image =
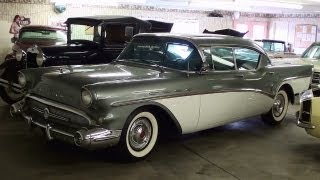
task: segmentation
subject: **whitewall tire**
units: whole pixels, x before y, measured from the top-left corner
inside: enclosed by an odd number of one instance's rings
[[[148,111],[141,110],[137,111],[130,115],[128,119],[122,132],[121,138],[119,144],[121,148],[121,152],[125,155],[126,159],[137,160],[145,158],[153,149],[157,141],[159,128],[158,127],[158,123],[156,118],[154,114]]]
[[[283,90],[279,90],[276,95],[274,99],[273,105],[269,112],[266,114],[262,115],[262,118],[265,123],[272,125],[278,125],[282,123],[287,113],[289,102],[288,94]]]

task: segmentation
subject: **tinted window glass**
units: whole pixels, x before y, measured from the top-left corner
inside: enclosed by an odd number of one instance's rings
[[[234,59],[233,50],[232,48],[218,47],[205,47],[207,48],[202,48],[206,61],[209,65],[210,69],[221,70],[235,70],[235,66]]]
[[[253,50],[244,48],[236,48],[235,51],[236,62],[238,70],[255,70],[258,65],[260,57],[260,54],[257,52]]]
[[[304,56],[304,58],[314,58],[319,59],[320,57],[320,46],[313,46],[313,48],[312,46]]]

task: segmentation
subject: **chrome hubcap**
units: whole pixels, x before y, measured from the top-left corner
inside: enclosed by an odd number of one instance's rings
[[[273,112],[274,116],[278,117],[281,116],[284,110],[285,104],[285,97],[284,99],[283,95],[279,94],[280,95],[277,95],[273,105]]]
[[[135,150],[140,151],[144,149],[148,144],[150,141],[152,134],[152,129],[150,121],[146,118],[138,118],[132,125],[129,132],[129,143],[131,147]]]

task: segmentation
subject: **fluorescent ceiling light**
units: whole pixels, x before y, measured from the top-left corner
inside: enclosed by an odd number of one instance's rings
[[[239,4],[235,6],[235,3],[233,2],[221,2],[203,1],[196,1],[192,2],[191,0],[190,7],[195,8],[211,9],[222,10],[239,11],[248,11],[252,10],[252,8],[244,4]]]
[[[274,7],[278,8],[295,9],[301,9],[304,7],[301,4],[295,3],[275,2],[277,1],[265,1],[247,0],[235,0],[235,3],[238,4],[245,4],[249,6],[262,7]]]

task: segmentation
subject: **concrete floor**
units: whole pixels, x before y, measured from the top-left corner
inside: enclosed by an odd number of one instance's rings
[[[133,163],[121,163],[114,160],[115,155],[105,150],[101,151],[88,151],[76,148],[72,146],[60,143],[52,144],[47,144],[38,136],[27,131],[25,123],[17,119],[9,118],[9,106],[1,105],[0,110],[0,179],[7,179],[79,179],[136,179],[143,180],[158,179],[162,180],[173,179],[195,180],[216,179],[230,180],[237,179],[245,180],[282,179],[301,179],[305,180],[320,179],[320,140],[307,135],[304,130],[296,126],[294,114],[298,107],[297,105],[290,107],[290,111],[285,121],[281,127],[274,128],[264,125],[258,117],[205,131],[185,136],[180,139],[167,141],[161,141],[154,151],[145,161]]]

